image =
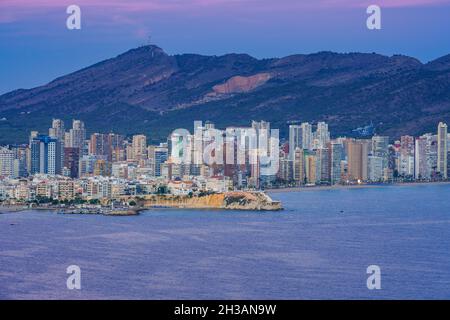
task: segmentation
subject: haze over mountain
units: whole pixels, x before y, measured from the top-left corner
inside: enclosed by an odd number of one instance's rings
[[[0,96],[0,144],[26,142],[30,129],[46,132],[53,118],[63,118],[68,128],[73,118],[84,120],[89,132],[114,132],[126,134],[145,133],[155,141],[165,138],[173,129],[180,128],[192,129],[194,120],[211,120],[221,127],[228,125],[249,125],[251,120],[267,120],[285,136],[288,121],[328,121],[332,135],[352,135],[352,129],[374,122],[378,134],[386,134],[396,138],[403,134],[417,135],[428,131],[434,132],[439,121],[450,121],[450,54],[426,64],[408,56],[395,56],[389,57],[377,54],[321,52],[307,55],[301,54],[280,58],[258,60],[246,54],[231,54],[220,56],[207,56],[195,54],[169,55],[157,46],[151,45],[130,50],[120,55],[54,80],[46,85],[27,90],[19,89]]]

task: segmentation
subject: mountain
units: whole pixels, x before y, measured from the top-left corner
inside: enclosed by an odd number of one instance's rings
[[[250,121],[263,119],[272,122],[272,127],[280,128],[282,137],[286,135],[288,121],[328,121],[333,135],[352,135],[352,130],[373,122],[377,133],[397,138],[403,134],[419,134],[430,131],[434,132],[439,121],[450,121],[450,54],[425,64],[411,57],[396,55],[389,57],[377,54],[321,52],[307,55],[301,54],[278,58],[260,60],[245,54],[229,54],[221,56],[207,56],[195,54],[169,55],[157,46],[149,45],[130,50],[118,56],[56,79],[46,85],[27,90],[16,90],[0,96],[0,143],[26,142],[30,129],[46,132],[53,118],[63,118],[69,127],[72,118],[83,119],[91,132],[114,132],[126,134],[145,133],[155,141],[165,138],[173,129],[180,128],[192,129],[194,120],[211,120],[221,127],[228,125],[248,125]]]

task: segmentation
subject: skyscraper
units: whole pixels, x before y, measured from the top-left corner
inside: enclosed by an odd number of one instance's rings
[[[124,144],[125,138],[123,135],[112,133],[110,133],[109,136],[111,144],[112,153],[112,157],[111,161],[113,162],[118,161],[122,161],[126,160],[126,155],[125,148]]]
[[[29,154],[29,150],[28,146],[22,145],[13,145],[15,146],[11,146],[11,152],[12,150],[14,154],[13,169],[13,175],[12,173],[13,178],[15,178],[24,177],[28,175],[27,162]]]
[[[447,138],[447,176],[450,169],[450,133],[448,133]]]
[[[60,157],[59,162],[56,166],[61,168],[63,167],[64,157],[64,153],[65,133],[65,129],[63,120],[59,119],[53,119],[51,128],[49,128],[49,136],[52,138],[56,139],[57,141],[60,145],[58,148],[60,149]]]
[[[280,153],[279,161],[280,163],[279,168],[278,177],[285,182],[288,182],[293,180],[293,163],[295,162],[288,157],[286,155],[282,150]]]
[[[348,169],[348,179],[352,181],[363,181],[367,180],[368,146],[369,144],[367,140],[349,140],[347,145]]]
[[[108,134],[95,133],[91,135],[90,142],[90,154],[92,155],[101,156],[105,157],[106,160],[111,161],[112,157],[111,139],[110,138],[109,134]]]
[[[146,159],[147,157],[147,147],[146,136],[144,135],[134,135],[132,139],[132,148],[133,160],[139,160]]]
[[[344,147],[342,143],[338,142],[331,142],[330,147],[330,162],[331,160],[330,168],[330,174],[331,184],[335,184],[341,181],[341,162],[344,160],[345,156]]]
[[[69,144],[65,146],[68,147],[78,148],[82,149],[86,138],[86,132],[84,123],[80,120],[73,120],[72,125],[72,129],[70,129],[69,134]]]
[[[64,167],[68,169],[70,173],[70,177],[73,178],[77,178],[78,176],[79,167],[80,149],[75,147],[68,147],[64,148]]]
[[[63,120],[59,119],[53,119],[51,128],[49,128],[49,136],[53,138],[55,138],[61,142],[64,142],[65,138],[65,131],[64,124]]]
[[[423,135],[415,139],[415,169],[414,173],[415,179],[428,179],[431,177],[430,156],[430,141],[429,136]]]
[[[318,167],[318,174],[319,172],[318,180],[322,183],[330,183],[331,177],[331,169],[330,154],[330,150],[324,147],[317,150],[316,151]]]
[[[309,184],[314,184],[318,183],[320,179],[319,174],[320,176],[320,168],[318,164],[318,161],[317,156],[312,150],[311,152],[307,152],[305,155],[305,172],[306,182]]]
[[[298,184],[303,185],[305,182],[305,159],[304,150],[300,148],[296,148],[294,153],[293,168],[293,173],[294,179]]]
[[[299,125],[290,125],[289,128],[289,157],[292,161],[294,159],[295,153],[296,148],[302,148],[302,127]]]
[[[8,148],[0,147],[0,176],[12,177],[13,173],[14,155],[14,152]]]
[[[372,155],[368,156],[368,180],[372,182],[379,182],[383,180],[383,173],[384,160],[382,157],[378,156],[377,156]]]
[[[168,148],[166,147],[156,147],[154,150],[154,163],[155,167],[154,172],[155,176],[157,177],[161,176],[161,166],[164,162],[168,160]]]
[[[259,154],[266,152],[270,155],[270,139],[271,129],[270,122],[262,121],[252,121],[252,127],[256,132],[257,138],[258,136],[257,142],[257,146],[260,151]],[[265,143],[261,146],[260,144],[261,142]]]
[[[400,176],[410,176],[410,177],[414,175],[414,160],[415,148],[414,137],[410,136],[401,136],[400,142],[400,146],[398,164],[398,171]]]
[[[429,167],[431,171],[431,176],[432,178],[436,178],[436,174],[438,174],[438,169],[437,171],[438,163],[438,137],[436,133],[436,135],[430,134],[424,134],[427,138],[428,148],[428,157]]]
[[[438,147],[437,154],[437,170],[441,175],[443,179],[447,179],[448,177],[447,169],[448,143],[447,138],[448,140],[448,129],[446,124],[441,122],[440,122],[438,126],[438,132],[437,136],[438,144],[437,149]]]
[[[301,148],[307,150],[311,150],[312,148],[312,125],[307,122],[301,124],[302,134],[302,144]]]
[[[78,173],[80,178],[81,177],[93,175],[95,166],[95,164],[98,160],[102,160],[102,156],[88,155],[84,155],[80,157],[79,164],[79,168]]]
[[[327,145],[326,144],[330,141],[330,134],[328,130],[328,124],[324,122],[318,122],[316,131],[315,136],[317,142],[315,147],[318,149],[323,148]]]
[[[389,160],[389,137],[387,136],[373,136],[372,139],[372,144],[371,148],[372,152],[371,152],[373,156],[381,157],[383,160],[382,166],[382,170],[388,168]]]
[[[62,170],[62,166],[61,158],[62,152],[61,148],[62,146],[61,142],[56,139],[49,136],[39,135],[32,139],[31,148],[31,174],[39,173],[52,175],[61,174]]]

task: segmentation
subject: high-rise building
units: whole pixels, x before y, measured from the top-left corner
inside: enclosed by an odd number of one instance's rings
[[[289,157],[292,161],[294,159],[295,153],[296,148],[301,148],[303,147],[302,138],[302,127],[299,125],[290,125],[289,128]]]
[[[380,182],[383,180],[384,174],[383,168],[384,164],[384,160],[383,157],[371,155],[369,156],[368,157],[368,180],[372,182]]]
[[[448,133],[447,140],[447,176],[449,171],[450,173],[450,133]]]
[[[428,140],[429,150],[429,165],[431,172],[431,177],[434,179],[438,173],[438,137],[437,135],[429,134],[424,135],[426,136]]]
[[[0,147],[0,176],[7,177],[11,177],[13,176],[14,162],[14,152],[8,148]]]
[[[431,177],[430,146],[430,135],[423,135],[415,139],[415,179],[421,180],[424,179],[428,179]]]
[[[373,136],[372,139],[371,152],[373,156],[381,157],[383,160],[383,169],[388,168],[389,162],[389,137],[387,136]]]
[[[207,130],[212,129],[216,128],[215,127],[214,123],[208,120],[206,121],[205,122],[205,129]]]
[[[330,134],[328,128],[328,124],[324,122],[318,122],[317,127],[317,129],[315,135],[315,140],[316,142],[314,147],[317,149],[324,148],[326,145],[330,140]]]
[[[302,186],[305,182],[305,157],[304,150],[300,148],[296,148],[294,153],[293,166],[293,173],[294,181]]]
[[[76,178],[79,176],[78,172],[79,168],[80,150],[79,148],[75,147],[65,147],[64,150],[64,167],[68,169],[70,173],[70,177],[72,178]]]
[[[13,172],[12,177],[15,178],[26,177],[28,174],[27,164],[29,153],[29,147],[25,145],[13,145],[15,146],[11,146],[11,149],[14,153]]]
[[[112,157],[111,136],[108,134],[95,133],[91,135],[90,142],[90,152],[88,152],[92,155],[105,157],[107,161],[111,161]]]
[[[72,129],[69,130],[68,138],[66,140],[66,147],[78,148],[82,149],[84,145],[86,138],[86,132],[84,123],[80,120],[73,120],[72,125]]]
[[[30,145],[32,140],[32,139],[36,138],[39,134],[39,132],[37,131],[31,131],[30,133],[29,140]]]
[[[93,175],[96,176],[110,176],[111,174],[112,168],[111,163],[103,159],[98,159],[94,164],[94,168]]]
[[[260,160],[258,156],[258,150],[256,149],[252,149],[254,150],[250,150],[250,157],[251,157],[256,160],[251,162],[250,167],[250,171],[249,186],[251,186],[257,189],[261,188],[260,187],[260,172],[261,174],[260,165]]]
[[[112,152],[111,156],[111,160],[112,162],[121,161],[125,161],[126,159],[126,155],[124,141],[125,143],[125,137],[122,135],[113,133],[109,133],[109,137],[111,145],[111,152]]]
[[[252,181],[255,187],[259,188],[260,184],[269,185],[275,181],[276,177],[276,172],[273,171],[274,165],[278,166],[279,149],[278,146],[278,136],[274,140],[272,139],[270,122],[262,121],[252,121],[252,129],[256,130],[257,142],[257,150],[250,150],[254,154],[253,158],[257,160],[252,162],[250,167]],[[276,146],[274,145],[274,141],[276,141]]]
[[[413,136],[405,135],[406,136],[401,136],[400,141],[400,152],[405,154],[412,155],[414,154],[414,150],[415,146],[414,142],[414,138]]]
[[[437,170],[441,175],[444,180],[448,178],[447,168],[448,146],[448,131],[447,124],[440,122],[438,126],[437,141],[438,142],[437,147]]]
[[[133,160],[139,161],[138,160],[146,159],[147,157],[147,145],[146,136],[144,135],[134,135],[132,139],[132,148]]]
[[[278,177],[285,182],[287,182],[292,181],[294,176],[293,173],[293,163],[294,161],[289,158],[284,152],[280,152],[279,163],[279,168]]]
[[[61,151],[60,155],[60,159],[57,161],[61,162],[56,166],[63,168],[64,156],[65,131],[64,123],[63,120],[59,119],[53,119],[51,128],[49,128],[49,136],[52,138],[56,139],[61,146],[59,147]]]
[[[264,153],[268,155],[270,154],[270,139],[271,129],[270,122],[262,121],[252,121],[252,127],[256,132],[257,138],[258,136],[257,142],[257,146],[260,150],[259,154]],[[264,144],[262,145],[259,143],[263,142]]]
[[[307,152],[305,155],[305,176],[307,184],[317,184],[320,180],[320,165],[319,167],[318,162],[317,155],[313,152]]]
[[[327,183],[327,184],[331,182],[331,167],[330,150],[327,148],[320,148],[316,150],[316,151],[318,167],[319,177],[318,175],[318,180],[322,183]]]
[[[94,174],[95,164],[98,160],[105,160],[103,156],[88,155],[84,155],[80,157],[78,173],[79,177],[83,177],[92,175]]]
[[[156,147],[154,150],[155,167],[154,172],[156,177],[162,176],[161,175],[161,165],[168,160],[168,148],[166,147]]]
[[[344,145],[340,142],[335,141],[330,143],[330,162],[331,160],[330,169],[330,174],[331,184],[335,184],[341,181],[342,177],[341,167],[341,163],[345,158]]]
[[[410,136],[401,136],[400,142],[400,146],[398,162],[398,171],[399,175],[405,177],[409,176],[410,177],[414,176],[414,162],[415,148],[414,137]]]
[[[312,148],[313,135],[312,132],[312,125],[307,122],[305,122],[301,124],[302,136],[302,144],[301,148],[307,150],[311,150]]]
[[[113,149],[120,148],[118,149],[123,149],[124,147],[125,136],[120,134],[113,133],[109,133],[109,137],[112,149],[113,147]]]
[[[48,174],[52,175],[61,174],[62,170],[62,164],[61,160],[62,150],[62,144],[58,139],[43,135],[39,135],[32,139],[31,146],[31,174],[39,173]]]
[[[52,127],[49,130],[49,136],[53,138],[57,139],[61,142],[64,142],[65,138],[65,131],[64,124],[63,120],[59,119],[53,119],[52,123]]]
[[[363,181],[367,180],[367,174],[368,152],[369,142],[366,140],[352,140],[347,141],[347,168],[348,180],[353,181]]]

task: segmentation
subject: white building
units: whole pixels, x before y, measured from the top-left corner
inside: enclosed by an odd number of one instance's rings
[[[0,147],[0,176],[10,177],[13,175],[14,169],[14,153],[13,151],[6,148]]]
[[[383,180],[384,172],[383,168],[384,164],[383,165],[384,160],[383,157],[377,156],[368,156],[368,180],[372,182],[379,182]]]
[[[444,123],[440,122],[438,126],[437,143],[437,172],[439,172],[442,176],[442,178],[447,179],[448,175],[447,171],[448,141],[448,132],[447,125]]]

